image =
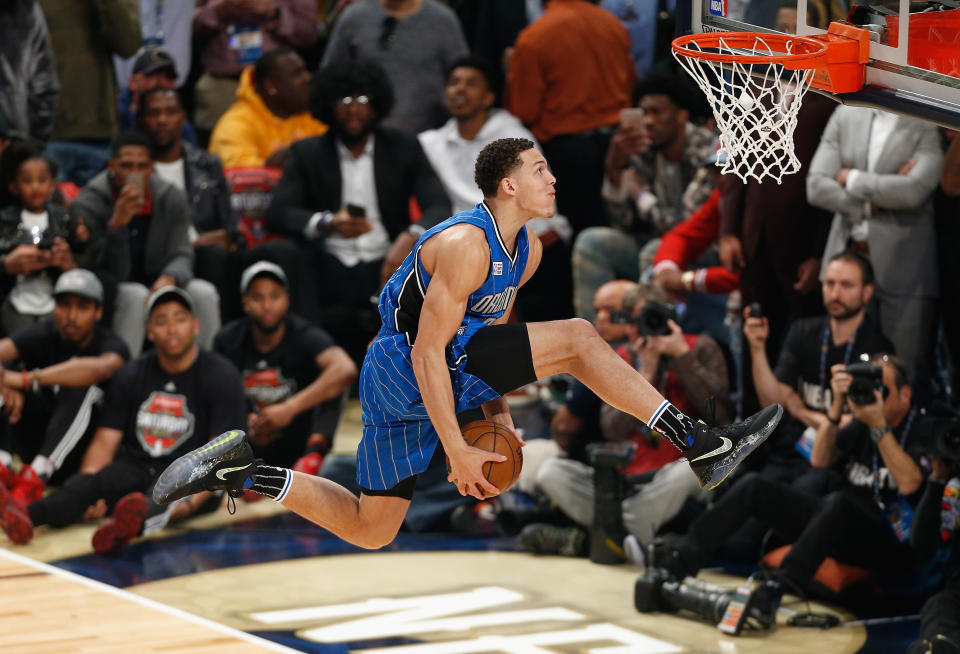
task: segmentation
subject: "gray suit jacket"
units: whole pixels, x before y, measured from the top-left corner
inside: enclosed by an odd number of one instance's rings
[[[844,250],[850,235],[850,227],[865,216],[867,202],[877,207],[869,216],[868,244],[879,290],[891,295],[936,296],[938,292],[935,234],[933,220],[932,195],[938,184],[943,156],[938,132],[935,125],[900,116],[884,145],[874,171],[867,172],[868,148],[872,119],[872,108],[839,106],[830,118],[811,164],[807,180],[807,193],[810,204],[835,212],[823,257],[824,266],[830,257]],[[835,180],[836,173],[843,168],[859,171],[849,191]],[[898,169],[912,157],[917,162],[907,175],[897,175]]]

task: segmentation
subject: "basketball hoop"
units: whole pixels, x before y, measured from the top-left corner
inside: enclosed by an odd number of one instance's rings
[[[803,97],[811,86],[835,93],[858,91],[864,83],[864,64],[869,60],[869,33],[865,30],[834,22],[827,34],[807,37],[770,33],[734,32],[710,32],[680,37],[673,41],[673,56],[696,81],[708,99],[720,133],[720,149],[718,159],[722,174],[735,173],[746,183],[750,177],[760,182],[768,177],[780,183],[783,175],[796,173],[801,166],[794,152],[793,135]]]

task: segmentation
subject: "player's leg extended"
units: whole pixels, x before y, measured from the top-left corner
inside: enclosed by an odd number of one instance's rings
[[[359,498],[341,486],[329,480],[266,465],[255,459],[243,431],[230,431],[177,459],[160,475],[154,486],[153,497],[156,502],[164,504],[200,491],[225,489],[235,496],[247,489],[266,495],[279,501],[298,514],[327,529],[339,537],[361,547],[373,549],[381,547],[392,541],[405,516],[410,500],[404,497],[362,494]]]
[[[535,372],[538,380],[560,373],[569,373],[586,385],[608,404],[620,410],[631,414],[648,424],[664,400],[663,396],[641,375],[613,350],[608,343],[601,338],[591,323],[581,319],[527,323],[528,333]]]
[[[742,423],[712,430],[702,423],[696,423],[663,398],[643,376],[616,354],[588,321],[573,319],[569,320],[526,324],[536,378],[542,378],[561,373],[571,374],[591,389],[608,404],[634,416],[660,432],[686,456],[704,488],[713,488],[723,481],[744,458],[765,440],[777,425],[782,415],[782,407],[776,404],[762,410]]]

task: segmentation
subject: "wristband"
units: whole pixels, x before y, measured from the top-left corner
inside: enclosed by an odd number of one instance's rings
[[[884,435],[890,431],[890,428],[886,425],[879,427],[870,427],[869,432],[870,436],[874,444],[878,443]]]
[[[28,382],[27,384],[28,376],[28,371],[24,368],[22,371],[22,390],[26,391],[28,387]]]
[[[829,410],[826,414],[826,415],[828,419],[833,425],[838,426],[839,426],[840,421],[840,417],[839,417],[835,419],[830,415]]]

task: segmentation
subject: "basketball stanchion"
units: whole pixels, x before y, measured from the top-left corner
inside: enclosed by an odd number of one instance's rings
[[[794,36],[771,33],[745,32],[708,32],[680,37],[674,40],[672,46],[674,56],[703,91],[710,105],[720,133],[720,152],[727,154],[722,166],[722,174],[735,173],[745,182],[750,178],[761,181],[768,177],[780,183],[783,175],[796,173],[801,165],[794,152],[793,135],[803,96],[812,87],[832,93],[846,93],[860,90],[865,80],[865,65],[869,60],[869,31],[834,21],[826,34],[813,36]]]

